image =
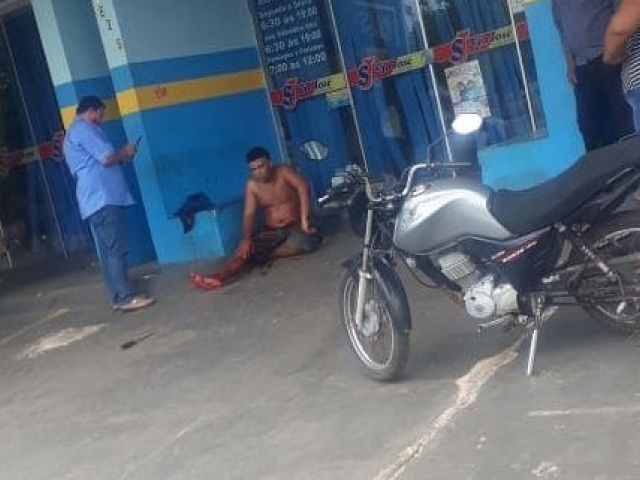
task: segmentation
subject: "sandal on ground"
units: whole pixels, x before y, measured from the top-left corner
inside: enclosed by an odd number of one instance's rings
[[[156,299],[143,295],[138,295],[133,297],[128,301],[124,303],[114,305],[114,310],[125,312],[130,312],[145,308],[154,304]]]

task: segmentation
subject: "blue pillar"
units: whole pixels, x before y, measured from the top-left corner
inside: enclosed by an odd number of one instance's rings
[[[59,106],[65,128],[73,119],[77,102],[83,95],[94,94],[104,99],[107,104],[107,115],[105,127],[110,138],[117,147],[128,141],[116,99],[111,73],[91,3],[84,0],[33,0],[32,4]],[[132,264],[139,264],[153,260],[157,257],[151,237],[135,172],[131,166],[126,166],[125,172],[137,205],[128,211],[128,227],[130,239],[130,252],[129,259]]]
[[[123,122],[128,138],[142,137],[141,150],[134,163],[159,260],[163,263],[186,261],[196,258],[224,256],[235,249],[241,230],[242,200],[246,176],[245,151],[257,144],[278,152],[278,144],[248,8],[244,1],[194,0],[177,3],[173,0],[103,0],[94,4],[94,10]],[[184,235],[182,225],[174,215],[187,197],[201,192],[208,196],[217,207],[196,217],[196,224],[192,232]]]

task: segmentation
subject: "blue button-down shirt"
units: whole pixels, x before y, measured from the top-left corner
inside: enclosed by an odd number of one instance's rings
[[[621,0],[552,0],[552,7],[553,17],[561,37],[565,50],[573,56],[577,65],[583,65],[602,54],[605,30],[620,1]]]
[[[76,117],[66,134],[63,147],[66,161],[76,180],[76,194],[82,218],[85,219],[107,205],[124,206],[132,205],[134,203],[120,164],[104,165],[103,162],[114,152],[114,148],[108,140],[104,131],[100,126],[86,121],[80,117]]]

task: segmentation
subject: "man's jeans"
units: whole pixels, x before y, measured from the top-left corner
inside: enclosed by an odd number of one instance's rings
[[[631,90],[626,93],[626,99],[628,103],[631,107],[633,112],[633,119],[636,132],[640,133],[640,87],[635,89]]]
[[[587,151],[593,150],[611,144],[633,132],[632,114],[624,96],[621,79],[621,67],[604,64],[601,55],[585,65],[578,66],[575,71],[578,83],[574,88],[577,109],[578,123]]]
[[[115,206],[106,206],[89,217],[89,222],[93,229],[105,282],[110,292],[113,305],[119,305],[128,302],[133,296],[132,289],[128,279],[128,271],[126,259],[127,249],[125,207]]]

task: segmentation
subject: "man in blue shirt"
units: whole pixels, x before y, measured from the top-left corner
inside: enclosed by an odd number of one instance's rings
[[[154,304],[154,299],[143,295],[134,295],[128,277],[125,208],[134,203],[124,176],[121,165],[133,158],[137,150],[136,144],[128,144],[116,151],[101,126],[103,121],[106,107],[100,98],[92,95],[81,98],[76,111],[77,115],[65,136],[63,147],[66,161],[76,181],[76,194],[82,218],[88,220],[93,229],[106,285],[110,291],[113,308],[122,311],[133,311]]]
[[[574,88],[577,111],[578,123],[587,151],[608,145],[633,132],[633,125],[631,111],[624,98],[620,77],[620,67],[603,63],[602,55],[606,28],[620,0],[552,0],[552,8],[553,16],[561,38],[567,61],[567,78]]]

